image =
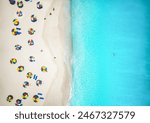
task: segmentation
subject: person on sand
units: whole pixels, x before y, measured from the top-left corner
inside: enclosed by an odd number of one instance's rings
[[[12,31],[12,33],[14,36],[19,35],[21,34],[20,30],[22,29],[20,28],[13,28]]]

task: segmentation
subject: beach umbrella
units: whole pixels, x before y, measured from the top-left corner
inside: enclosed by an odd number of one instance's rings
[[[9,0],[10,4],[13,5],[16,3],[16,0]]]
[[[17,2],[17,6],[20,8],[24,7],[23,6],[23,1],[18,0]]]

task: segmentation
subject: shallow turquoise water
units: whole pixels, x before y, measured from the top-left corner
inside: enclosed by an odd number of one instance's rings
[[[81,105],[86,106],[93,105],[97,106],[98,105],[150,105],[150,46],[150,41],[149,32],[150,28],[149,21],[150,17],[149,15],[150,2],[147,0],[132,0],[128,1],[122,0],[72,0],[71,4],[72,6],[72,24],[73,46],[73,87],[72,94],[71,105]]]

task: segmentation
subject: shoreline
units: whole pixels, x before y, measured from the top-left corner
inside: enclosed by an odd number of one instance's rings
[[[46,105],[68,105],[70,99],[71,91],[70,92],[71,86],[71,82],[72,78],[71,71],[71,62],[70,64],[71,58],[71,43],[71,36],[70,38],[71,32],[71,25],[69,24],[70,22],[70,1],[68,0],[64,0],[66,1],[53,1],[48,11],[52,10],[53,6],[58,6],[59,6],[59,15],[57,19],[57,24],[55,24],[51,21],[47,19],[47,21],[45,25],[51,25],[52,27],[44,31],[48,34],[44,34],[47,35],[51,32],[51,37],[50,36],[48,37],[47,38],[47,42],[49,48],[51,49],[52,53],[53,56],[56,57],[55,62],[57,65],[58,69],[57,73],[57,77],[53,82],[53,87],[50,87],[48,92],[47,95],[49,97],[45,103],[43,104]],[[58,97],[52,99],[52,96],[54,92],[57,93],[57,97],[59,94],[59,99]],[[63,90],[61,91],[57,91],[57,87],[58,88],[59,88],[58,90]],[[63,86],[58,86],[57,84],[61,85]],[[57,101],[61,99],[63,101]],[[55,40],[53,42],[53,39],[57,39]],[[52,101],[47,101],[49,100],[54,100]],[[67,26],[67,30],[66,32],[66,28]],[[64,9],[68,8],[67,9],[67,10]],[[48,40],[51,40],[51,41],[48,41]],[[67,19],[65,18],[68,17]],[[58,38],[53,38],[56,37]],[[59,80],[59,84],[58,82]],[[57,7],[56,8],[58,9]],[[50,23],[52,24],[49,24]],[[46,38],[45,39],[46,41]],[[57,48],[59,49],[56,49]]]

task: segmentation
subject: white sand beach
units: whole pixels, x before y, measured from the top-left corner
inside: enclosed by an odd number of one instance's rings
[[[71,54],[72,50],[71,37],[70,14],[70,0],[38,0],[27,1],[23,0],[23,7],[21,8],[17,7],[17,2],[13,5],[10,4],[9,0],[1,0],[0,3],[0,60],[1,58],[0,67],[0,106],[16,106],[14,105],[23,106],[63,106],[68,105],[70,95],[72,74],[71,73]],[[22,34],[13,35],[11,31],[15,28],[18,28],[22,30],[18,30]],[[31,21],[31,16],[34,15],[37,19],[36,23]],[[40,1],[43,8],[38,9],[36,3]],[[36,31],[31,35],[27,32],[31,28]],[[16,19],[19,21],[19,25],[14,25],[13,20]],[[22,11],[22,16],[17,15],[16,11]],[[34,44],[31,45],[28,41],[30,41],[33,40]]]

